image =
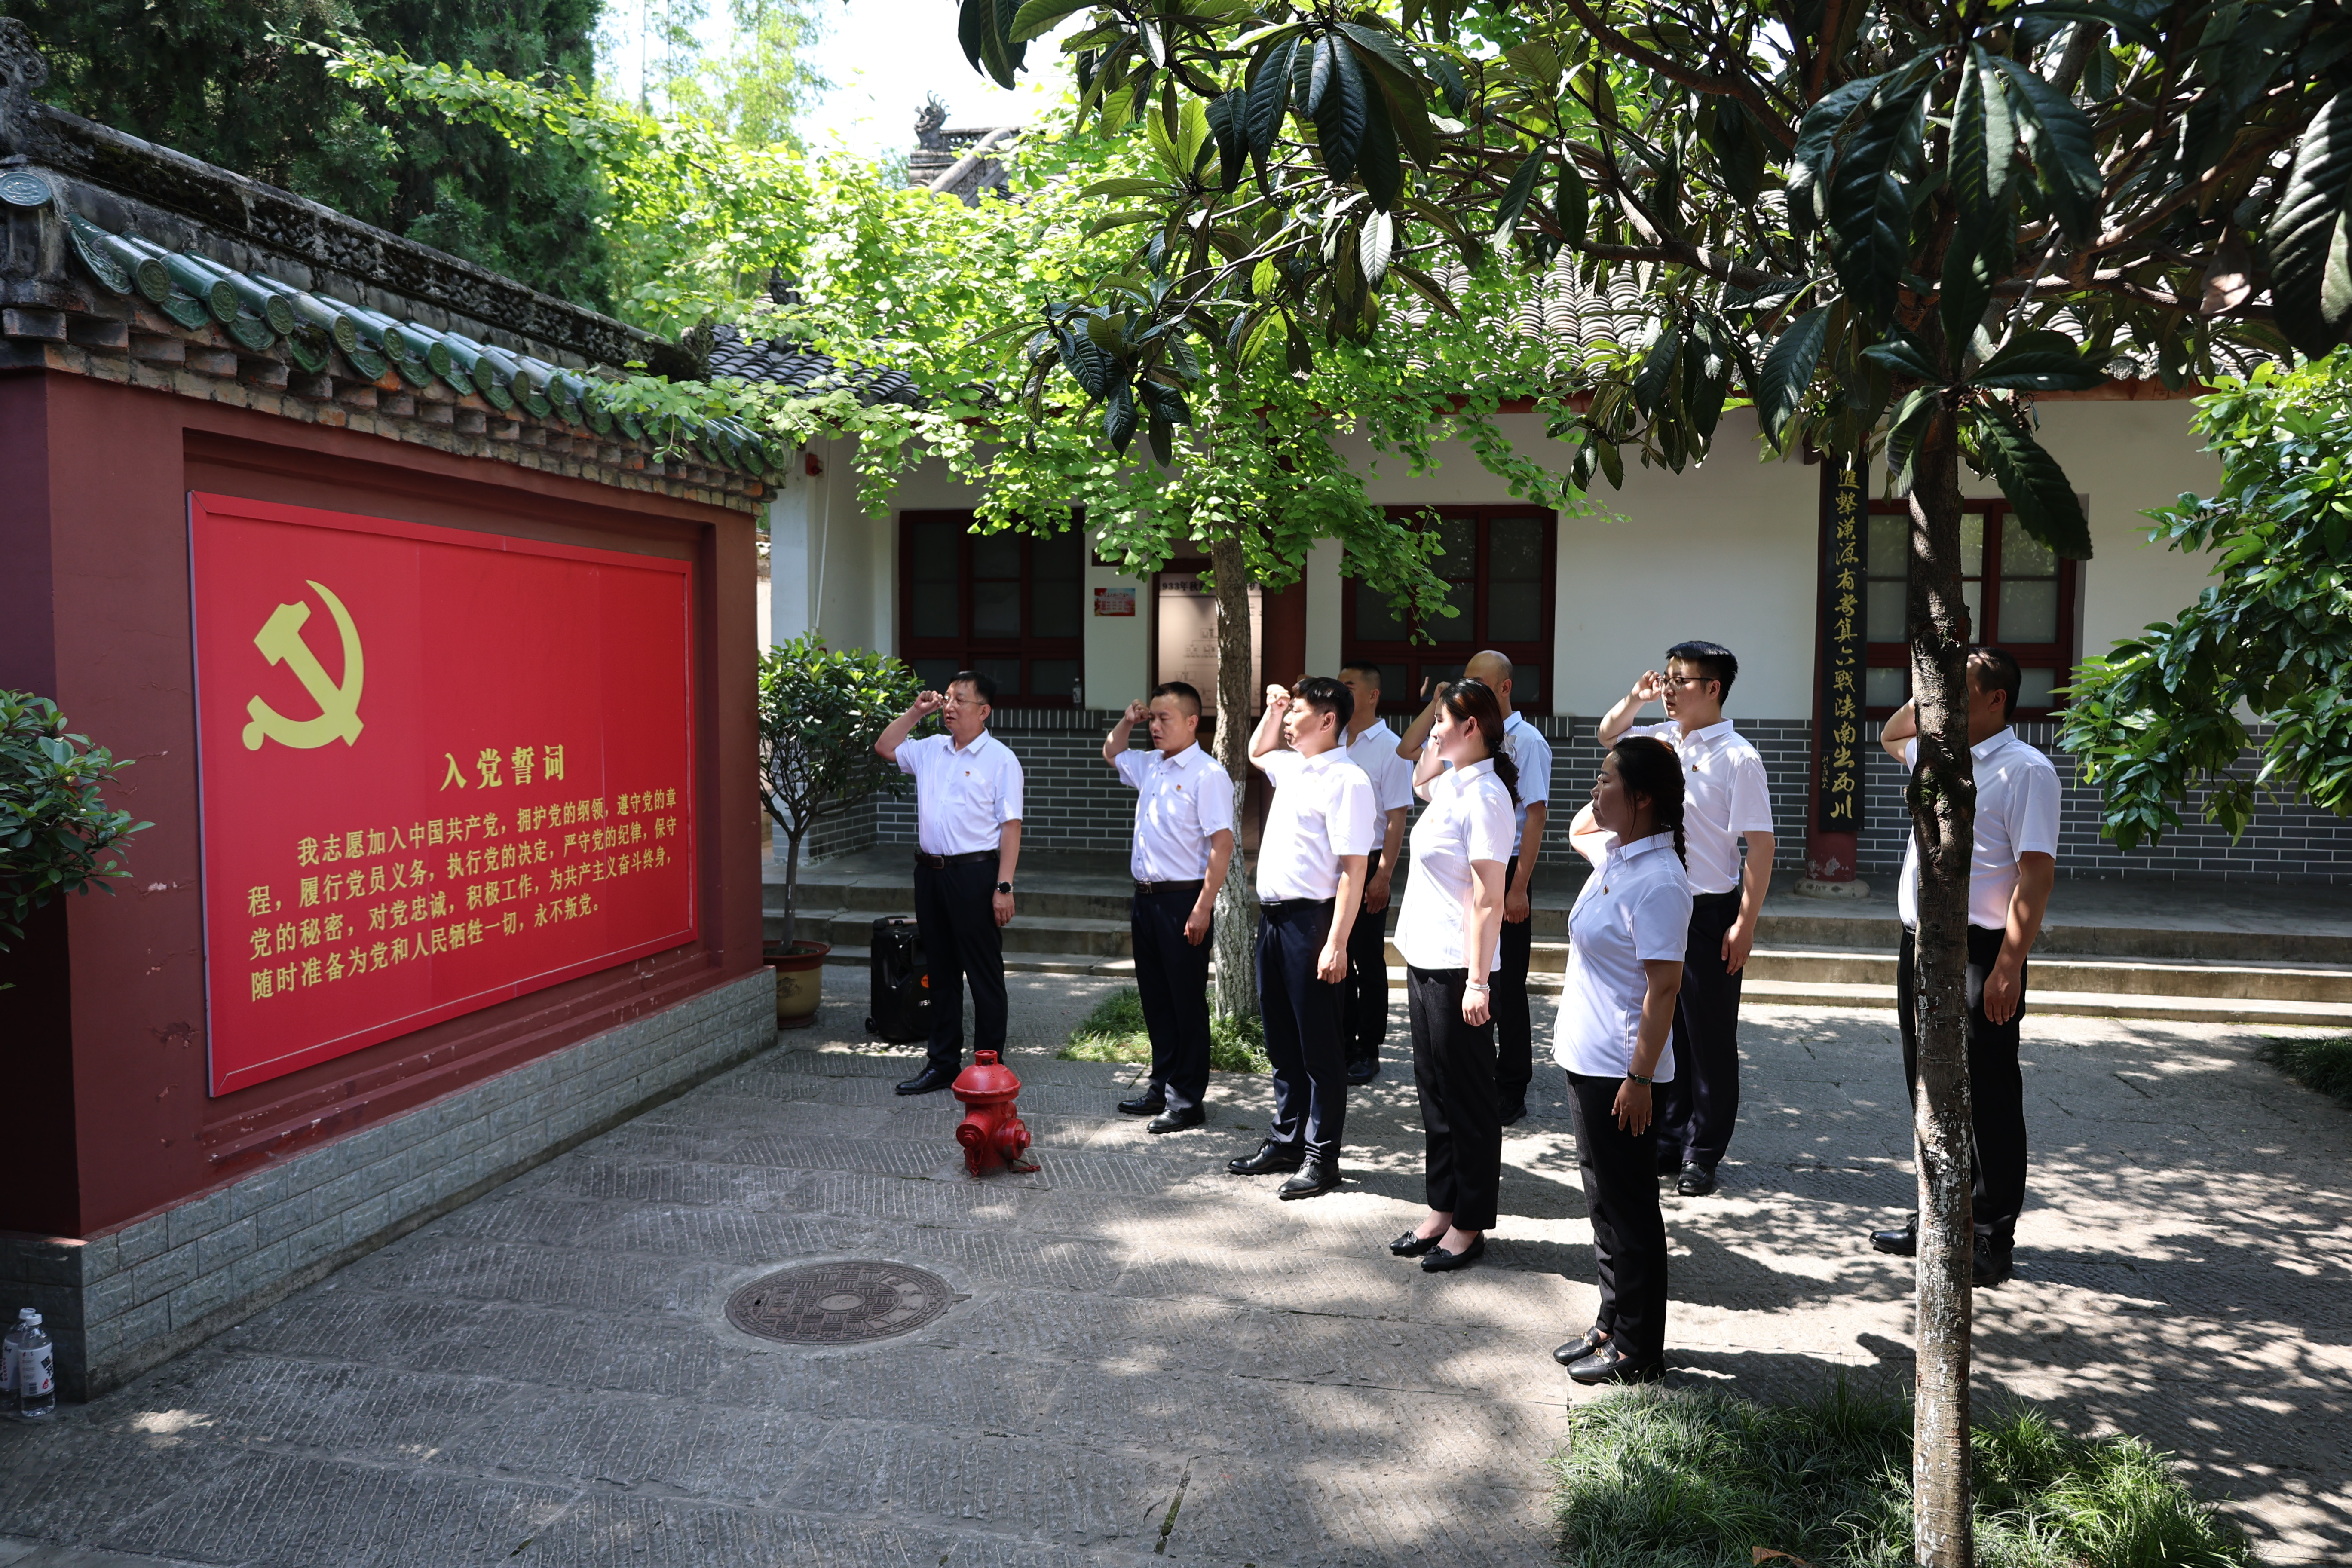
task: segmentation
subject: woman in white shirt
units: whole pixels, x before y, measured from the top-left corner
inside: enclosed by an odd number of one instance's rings
[[[1419,1257],[1424,1272],[1465,1268],[1484,1255],[1484,1233],[1495,1224],[1499,1184],[1501,1126],[1488,982],[1500,945],[1505,870],[1516,834],[1516,769],[1501,745],[1505,720],[1496,693],[1482,681],[1465,679],[1440,693],[1437,716],[1414,773],[1414,791],[1429,803],[1412,831],[1410,871],[1395,939],[1406,963],[1415,1082],[1425,1130],[1427,1217],[1390,1245],[1394,1256]]]
[[[1601,1302],[1593,1328],[1553,1353],[1584,1384],[1653,1381],[1661,1374],[1667,1296],[1667,1248],[1658,1194],[1653,1087],[1675,1076],[1671,1039],[1693,902],[1685,867],[1683,771],[1675,752],[1657,739],[1622,739],[1606,757],[1591,794],[1592,816],[1601,832],[1577,844],[1596,865],[1571,910],[1570,956],[1555,1032],[1555,1058],[1569,1075],[1580,1167],[1594,1239]]]

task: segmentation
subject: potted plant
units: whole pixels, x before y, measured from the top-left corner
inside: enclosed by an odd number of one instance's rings
[[[803,843],[816,825],[855,810],[878,793],[904,793],[905,775],[874,751],[874,743],[886,727],[912,703],[919,685],[911,668],[894,658],[866,651],[839,652],[828,648],[820,636],[809,635],[767,649],[761,654],[759,680],[761,788],[763,806],[787,841],[783,918],[785,941],[766,945],[768,962],[777,973],[779,1026],[802,1026],[813,1021],[819,996],[823,962],[830,945],[796,939],[797,879]]]
[[[154,825],[106,807],[98,790],[131,763],[68,731],[54,703],[27,692],[0,689],[0,953],[23,938],[25,922],[58,893],[82,894],[130,874],[110,853],[131,836]]]

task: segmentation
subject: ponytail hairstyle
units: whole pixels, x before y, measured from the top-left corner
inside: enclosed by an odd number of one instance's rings
[[[1505,721],[1499,702],[1492,688],[1477,679],[1468,678],[1452,683],[1441,700],[1441,707],[1458,722],[1475,723],[1481,735],[1496,774],[1504,784],[1516,807],[1518,800],[1517,766],[1504,748],[1502,738]]]
[[[1686,868],[1687,858],[1685,833],[1685,782],[1681,762],[1672,748],[1654,737],[1629,737],[1620,740],[1608,753],[1617,760],[1622,784],[1630,795],[1646,796],[1653,804],[1656,831],[1671,831],[1675,851]]]

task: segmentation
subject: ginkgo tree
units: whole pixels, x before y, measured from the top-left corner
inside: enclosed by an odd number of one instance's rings
[[[1181,175],[1111,193],[1141,234],[1136,262],[1165,283],[1101,346],[1156,382],[1180,340],[1244,364],[1269,354],[1303,374],[1323,355],[1393,334],[1406,297],[1443,310],[1458,278],[1569,260],[1594,285],[1636,268],[1657,320],[1645,352],[1589,365],[1590,405],[1555,413],[1550,434],[1575,444],[1574,479],[1620,479],[1625,449],[1675,469],[1706,454],[1732,400],[1752,400],[1769,447],[1881,458],[1911,511],[1908,620],[1922,744],[1907,795],[1922,859],[1918,944],[1918,1393],[1914,1469],[1915,1552],[1921,1563],[1957,1568],[1972,1561],[1968,1451],[1970,1234],[1964,922],[1973,818],[1959,551],[1962,465],[1994,479],[2028,532],[2065,557],[2088,556],[2089,531],[2066,476],[2034,437],[2033,394],[2095,387],[2119,353],[2149,357],[2168,385],[2295,347],[2319,353],[2352,326],[2346,199],[2352,184],[2352,20],[2311,0],[1403,0],[1395,8],[1276,0],[960,0],[961,37],[973,65],[1010,86],[1033,40],[1080,16],[1060,44],[1087,123],[1106,138],[1203,132],[1195,163]]]

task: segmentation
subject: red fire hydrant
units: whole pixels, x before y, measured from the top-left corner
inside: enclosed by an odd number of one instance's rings
[[[966,1117],[956,1131],[957,1140],[964,1148],[968,1170],[977,1178],[1000,1167],[1017,1173],[1035,1172],[1039,1164],[1025,1155],[1031,1142],[1028,1129],[1020,1119],[1015,1102],[1021,1086],[1016,1076],[1000,1062],[995,1051],[979,1050],[972,1064],[952,1084],[952,1094],[968,1107]]]

